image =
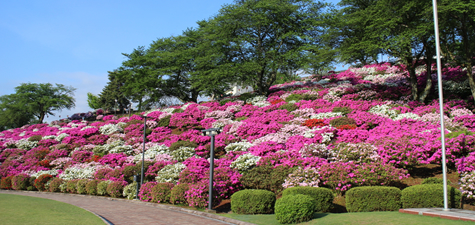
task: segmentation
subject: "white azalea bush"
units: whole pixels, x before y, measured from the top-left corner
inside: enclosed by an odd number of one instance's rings
[[[155,180],[159,183],[163,183],[167,182],[176,184],[178,181],[179,176],[180,172],[184,170],[187,166],[182,163],[175,163],[177,164],[173,164],[167,165],[159,171],[157,173],[157,177],[156,175]]]
[[[321,182],[319,178],[319,174],[317,169],[313,168],[306,168],[298,167],[295,171],[288,175],[288,177],[287,177],[282,185],[285,188],[289,188],[299,186],[319,187],[319,185]]]
[[[329,150],[329,157],[332,161],[351,162],[349,161],[360,162],[374,162],[379,161],[380,157],[377,152],[377,148],[371,144],[363,143],[341,143],[337,145],[333,149]]]
[[[191,157],[195,155],[195,149],[192,147],[187,147],[181,146],[183,147],[180,147],[174,151],[170,153],[173,159],[179,162],[182,162]]]
[[[233,168],[234,168],[241,172],[244,171],[246,171],[252,168],[257,165],[257,163],[261,158],[262,157],[252,155],[251,153],[247,153],[240,156],[234,161],[231,163],[230,167]]]

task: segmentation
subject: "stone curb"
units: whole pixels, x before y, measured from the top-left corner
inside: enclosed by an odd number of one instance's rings
[[[89,198],[94,198],[107,200],[112,201],[122,201],[136,204],[140,204],[168,210],[175,211],[187,214],[193,214],[191,215],[199,216],[221,221],[232,224],[241,225],[256,225],[254,224],[237,220],[230,218],[211,213],[203,212],[195,210],[187,209],[179,207],[159,204],[157,203],[143,202],[139,200],[133,200],[117,198],[99,196],[89,195],[73,194],[52,192],[27,191],[7,190],[0,190],[6,192],[20,192],[40,194],[51,195],[63,195],[80,197]],[[110,225],[113,224],[106,219],[100,216],[95,213],[85,209],[85,210],[90,212],[102,219],[105,223]]]
[[[460,215],[462,213],[453,213],[441,211],[442,212],[434,211],[429,211],[429,209],[399,209],[399,212],[402,213],[417,215],[420,215],[434,217],[438,217],[444,219],[456,220],[469,221],[475,222],[475,217],[468,217]]]

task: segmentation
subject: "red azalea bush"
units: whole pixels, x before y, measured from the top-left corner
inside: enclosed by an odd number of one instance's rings
[[[2,177],[0,180],[0,189],[12,189],[12,177],[10,176],[6,177]]]
[[[305,126],[309,128],[320,127],[328,125],[324,121],[326,120],[320,119],[309,119],[305,121],[302,125],[303,126]]]
[[[40,191],[46,191],[46,187],[45,186],[47,182],[53,178],[53,176],[48,174],[45,174],[41,175],[37,178],[36,178],[34,182],[34,186]]]

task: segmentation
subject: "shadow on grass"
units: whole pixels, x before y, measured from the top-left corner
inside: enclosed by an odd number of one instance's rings
[[[314,213],[313,218],[313,219],[317,219],[325,217],[329,215],[328,213]]]

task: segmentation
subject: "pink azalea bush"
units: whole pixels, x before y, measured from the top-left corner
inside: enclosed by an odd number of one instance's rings
[[[294,186],[313,186],[328,187],[342,195],[351,187],[371,185],[397,186],[408,177],[412,168],[424,164],[440,164],[441,156],[439,113],[438,103],[432,95],[427,104],[412,101],[405,66],[385,63],[349,69],[343,72],[272,86],[270,96],[253,96],[244,101],[231,98],[225,103],[214,102],[194,103],[149,111],[141,113],[151,118],[147,120],[145,180],[139,194],[141,201],[152,201],[151,190],[158,181],[189,185],[184,196],[188,205],[196,207],[207,207],[208,201],[210,137],[201,135],[201,129],[222,128],[222,133],[215,135],[215,178],[213,186],[215,204],[241,189],[240,178],[253,168],[265,165],[295,169],[281,185],[286,188]],[[43,174],[74,179],[83,178],[114,181],[110,189],[117,196],[131,173],[139,174],[143,140],[143,118],[136,115],[121,118],[97,113],[97,121],[56,121],[51,124],[28,125],[0,132],[0,178],[23,174],[38,176]],[[466,87],[457,84],[465,79],[465,70],[450,67],[443,70],[445,82],[455,84],[445,89],[451,97],[446,100],[443,112],[446,128],[447,164],[462,174],[461,186],[466,196],[475,196],[473,185],[467,183],[473,180],[475,168],[475,120],[473,100],[465,95],[455,100],[454,96]],[[353,121],[349,124],[331,125],[336,119]],[[418,77],[425,76],[425,70],[418,70]],[[161,123],[169,117],[168,127]],[[185,141],[187,146],[175,146]],[[124,179],[124,171],[130,174]]]

